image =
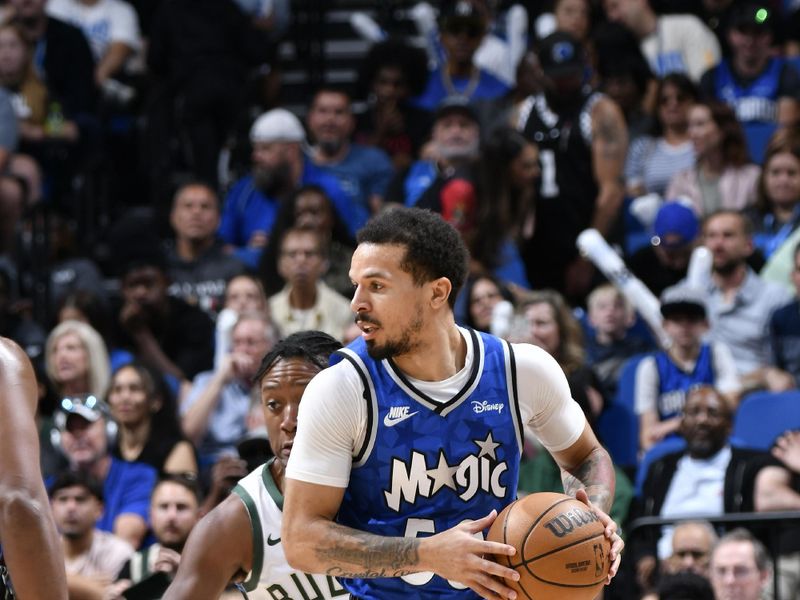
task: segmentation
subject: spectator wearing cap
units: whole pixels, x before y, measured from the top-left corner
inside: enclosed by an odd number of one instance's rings
[[[388,155],[381,149],[352,142],[351,138],[355,129],[356,123],[352,110],[351,97],[343,89],[320,88],[312,99],[307,117],[307,123],[313,142],[310,152],[310,160],[324,172],[333,175],[349,198],[352,207],[370,213],[376,213],[382,208],[386,195],[386,191],[394,173],[392,162]]]
[[[91,477],[75,472],[64,472],[58,476],[49,489],[50,504],[63,546],[68,588],[70,598],[102,598],[124,565],[134,552],[134,548],[125,540],[111,533],[96,528],[96,522],[104,512],[102,488]]]
[[[218,235],[228,249],[251,269],[255,270],[275,224],[280,203],[303,185],[318,184],[331,199],[336,210],[346,223],[351,236],[366,222],[368,212],[365,207],[353,205],[336,178],[322,170],[304,157],[303,151],[306,135],[300,120],[288,110],[277,108],[263,114],[256,119],[250,130],[250,140],[252,144],[252,173],[239,180],[231,189],[226,198]]]
[[[152,466],[141,463],[123,461],[113,457],[110,450],[116,436],[117,427],[106,404],[93,396],[63,398],[54,416],[55,427],[51,435],[51,443],[67,457],[71,470],[96,480],[102,489],[103,510],[96,523],[98,529],[111,532],[129,542],[133,548],[138,548],[147,533],[149,499],[157,477],[156,471]],[[52,483],[54,478],[45,483]]]
[[[727,27],[727,38],[732,56],[723,59],[703,75],[700,81],[701,92],[704,97],[724,102],[733,108],[739,121],[746,127],[748,123],[776,123],[782,126],[793,126],[800,115],[797,102],[800,97],[800,74],[781,57],[775,55],[775,21],[778,16],[770,4],[765,3],[743,2],[733,8]]]
[[[703,291],[686,286],[673,286],[665,290],[661,297],[661,311],[663,318],[663,328],[673,343],[668,349],[659,351],[641,361],[637,369],[635,381],[635,410],[640,420],[640,447],[645,451],[664,438],[677,432],[680,425],[682,412],[688,390],[697,385],[712,385],[734,405],[740,386],[731,351],[721,342],[706,343],[702,340],[709,329]]]
[[[455,95],[462,96],[472,102],[480,100],[491,100],[505,95],[509,90],[509,86],[493,75],[474,65],[474,57],[487,31],[487,17],[474,2],[466,0],[448,0],[442,3],[439,15],[440,40],[447,59],[429,72],[427,84],[424,91],[412,101],[416,106],[433,112],[444,98]]]
[[[668,287],[676,284],[686,276],[691,255],[699,241],[700,221],[691,207],[679,201],[669,201],[661,205],[655,217],[650,244],[636,251],[628,262],[629,268],[650,290],[657,297]]]
[[[200,309],[175,296],[168,295],[169,281],[166,259],[155,236],[135,231],[141,227],[148,227],[148,221],[140,222],[130,219],[116,229],[117,257],[120,279],[121,305],[116,313],[114,347],[126,350],[159,371],[170,383],[174,391],[187,384],[198,373],[211,367],[213,363],[214,326],[209,316]],[[131,233],[125,232],[126,226],[135,230]]]
[[[440,103],[435,114],[430,141],[423,150],[421,160],[412,164],[407,173],[398,175],[393,182],[390,200],[397,203],[431,209],[441,215],[463,233],[475,226],[477,202],[474,180],[476,163],[479,157],[480,143],[480,129],[477,114],[467,99],[460,96],[450,96]]]
[[[710,385],[692,387],[687,394],[678,432],[686,443],[685,449],[667,454],[651,463],[645,474],[641,491],[636,497],[631,517],[654,516],[677,519],[690,516],[708,518],[724,514],[754,511],[755,480],[765,466],[777,463],[765,452],[741,448],[731,444],[730,435],[733,418],[733,409],[720,392]],[[630,548],[640,585],[651,583],[658,559],[664,560],[671,554],[673,526],[662,527],[661,538],[657,537],[656,529],[647,532]]]
[[[719,211],[706,218],[703,225],[703,240],[712,256],[712,274],[704,292],[710,325],[711,340],[725,343],[732,352],[744,390],[763,389],[779,391],[794,387],[794,379],[785,372],[770,365],[769,322],[774,311],[791,300],[791,293],[785,286],[762,279],[746,263],[753,251],[752,226],[747,216],[735,211]]]
[[[540,199],[538,203],[534,235],[523,246],[522,253],[528,267],[528,278],[535,288],[555,288],[573,300],[582,299],[590,288],[594,271],[590,263],[579,256],[575,243],[580,231],[592,227],[611,240],[616,236],[615,229],[624,197],[623,172],[628,142],[625,120],[618,106],[609,98],[592,90],[585,80],[589,64],[582,47],[569,34],[557,31],[540,42],[539,55],[542,71],[543,93],[532,96],[520,107],[519,129],[539,147],[542,167]]]
[[[620,22],[632,30],[638,39],[642,53],[647,59],[653,72],[660,77],[676,71],[685,73],[696,83],[705,71],[720,61],[720,46],[714,34],[697,16],[687,14],[657,15],[649,0],[603,0],[603,5],[608,19],[613,22]]]

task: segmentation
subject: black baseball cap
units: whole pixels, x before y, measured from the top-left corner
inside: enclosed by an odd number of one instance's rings
[[[461,95],[450,95],[443,99],[438,105],[434,117],[434,122],[442,118],[451,114],[461,114],[476,123],[480,123],[477,114],[474,108],[471,104],[469,98]]]
[[[465,0],[448,1],[443,2],[439,10],[439,26],[441,31],[451,32],[458,31],[465,31],[474,36],[482,35],[485,31],[486,25],[484,16],[476,7],[473,3]]]
[[[761,31],[774,31],[774,20],[773,9],[765,4],[754,2],[745,2],[740,4],[736,4],[732,10],[729,22],[729,28],[740,30]]]
[[[557,31],[542,40],[539,45],[538,54],[541,66],[545,74],[551,77],[557,77],[582,73],[585,68],[583,49],[574,37],[565,32]]]
[[[660,300],[660,310],[664,318],[667,319],[683,316],[691,317],[699,320],[706,318],[707,314],[705,296],[702,290],[683,284],[679,284],[665,289],[662,293]]]

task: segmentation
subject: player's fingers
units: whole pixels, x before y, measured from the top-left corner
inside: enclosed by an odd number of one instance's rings
[[[616,559],[612,563],[609,569],[609,573],[608,573],[606,581],[606,585],[609,585],[611,581],[616,574],[618,570],[621,560],[621,555],[617,555]]]
[[[489,527],[494,521],[497,516],[498,512],[494,509],[487,515],[474,521],[465,523],[465,529],[470,533],[476,533]]]
[[[610,539],[611,539],[612,544],[609,556],[612,561],[616,560],[621,554],[623,550],[625,545],[624,541],[619,534],[615,533]]]
[[[476,580],[471,587],[479,593],[483,598],[487,598],[501,600],[516,598],[516,592],[510,588],[503,584],[501,580],[482,574],[478,574],[475,578]],[[477,591],[478,587],[483,591]]]
[[[515,581],[518,581],[520,577],[519,573],[515,570],[502,565],[493,561],[479,558],[480,562],[478,567],[482,573],[497,577]]]
[[[486,554],[495,554],[509,556],[513,556],[516,552],[516,548],[513,546],[499,542],[495,542],[486,540],[476,540],[480,544],[476,553],[477,555]]]

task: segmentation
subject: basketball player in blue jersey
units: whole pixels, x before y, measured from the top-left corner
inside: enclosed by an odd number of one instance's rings
[[[4,599],[17,597],[26,600],[66,600],[67,592],[64,560],[59,537],[52,516],[39,465],[39,447],[35,416],[37,404],[37,389],[34,371],[25,353],[11,340],[0,338],[0,598]]]
[[[451,308],[466,275],[468,255],[459,233],[433,212],[400,207],[378,215],[361,230],[349,273],[355,287],[352,305],[362,336],[334,357],[340,360],[316,376],[305,391],[298,420],[298,430],[286,473],[282,539],[289,564],[302,571],[337,576],[355,599],[459,598],[515,598],[515,594],[498,576],[516,580],[517,573],[490,560],[486,555],[513,555],[512,546],[483,540],[483,534],[503,507],[515,499],[519,464],[525,430],[538,437],[562,468],[565,492],[593,505],[612,543],[610,579],[616,573],[623,543],[608,515],[615,484],[612,463],[587,424],[581,408],[571,399],[566,377],[548,353],[529,344],[509,344],[498,338],[456,326]]]
[[[195,526],[187,541],[175,579],[165,595],[164,600],[208,598],[218,598],[231,581],[239,582],[237,586],[245,598],[262,599],[314,598],[325,599],[348,596],[348,592],[331,576],[306,574],[291,568],[286,562],[281,541],[281,526],[285,467],[294,441],[298,405],[308,382],[327,365],[330,355],[342,345],[327,334],[315,330],[296,333],[278,342],[263,359],[255,380],[259,387],[268,436],[275,457],[241,480],[228,498],[215,508]]]

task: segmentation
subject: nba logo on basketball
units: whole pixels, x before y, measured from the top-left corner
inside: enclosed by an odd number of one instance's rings
[[[574,508],[568,511],[563,512],[548,521],[544,525],[556,537],[561,538],[570,533],[575,529],[581,527],[598,520],[595,514],[588,510]]]

